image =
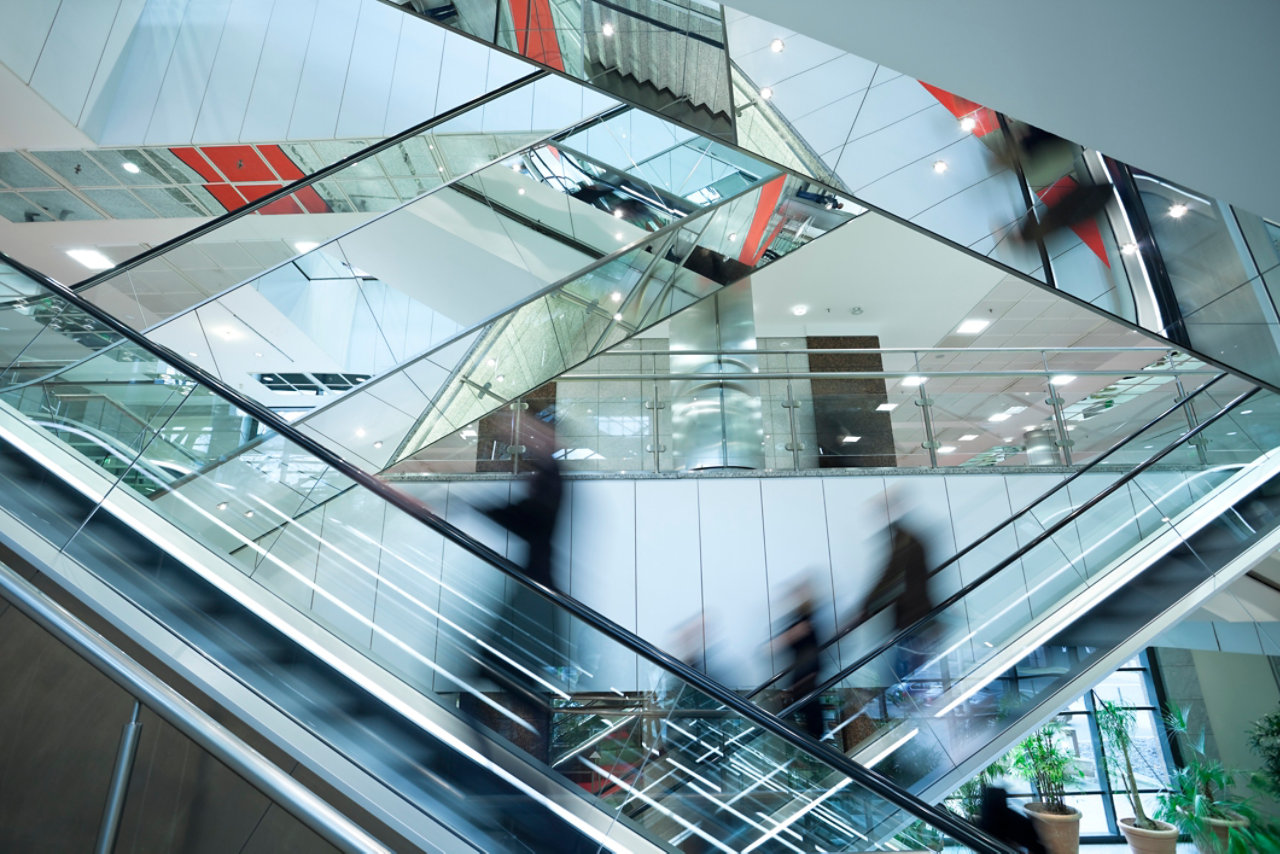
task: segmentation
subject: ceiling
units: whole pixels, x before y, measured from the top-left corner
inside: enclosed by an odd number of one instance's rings
[[[1100,151],[1265,216],[1280,217],[1280,160],[1274,156],[1274,141],[1280,134],[1280,111],[1273,109],[1272,83],[1280,77],[1280,53],[1274,49],[1274,35],[1280,31],[1280,5],[1260,0],[1223,5],[1186,0],[1078,0],[1070,5],[994,0],[949,4],[870,0],[839,4],[839,15],[828,0],[733,0],[732,8],[778,24],[777,38],[797,32],[939,86]]]

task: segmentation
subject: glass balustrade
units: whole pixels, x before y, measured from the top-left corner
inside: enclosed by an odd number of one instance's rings
[[[229,595],[315,658],[332,664],[374,694],[464,719],[549,772],[618,821],[614,827],[678,847],[691,837],[724,850],[894,849],[913,818],[872,781],[853,778],[816,748],[808,748],[695,685],[640,643],[505,573],[484,556],[350,480],[303,447],[269,429],[187,373],[50,296],[45,306],[93,331],[92,352],[58,366],[30,363],[31,346],[4,354],[9,381],[0,388],[0,426],[7,449],[2,507],[15,523],[169,624],[194,626],[215,655],[257,691],[287,691],[286,709],[304,701],[304,722],[357,762],[376,765],[385,741],[361,737],[325,707],[331,699],[304,678],[296,652],[281,651],[279,661],[297,665],[283,681],[262,677],[261,661],[274,655],[259,643],[237,643],[215,608],[196,620],[197,598],[166,580],[198,576]],[[66,421],[50,418],[50,411],[106,382],[114,406],[81,406],[74,421],[98,440],[92,447],[67,443]],[[450,780],[460,766],[433,760],[430,773]],[[255,453],[229,454],[255,433]],[[417,761],[399,743],[394,762]],[[486,802],[478,797],[472,807],[482,816]]]
[[[1043,704],[1057,691],[1198,585],[1212,584],[1213,573],[1276,527],[1275,449],[1280,433],[1274,426],[1280,399],[1263,391],[1229,400],[1239,388],[1215,386],[1196,399],[1203,409],[1221,403],[1228,407],[1196,435],[1166,443],[1170,433],[1186,433],[1185,413],[1175,411],[1129,442],[1143,447],[1156,442],[1166,454],[1159,462],[1087,502],[1073,501],[1074,490],[1048,495],[984,538],[982,547],[934,574],[929,594],[938,605],[928,617],[897,633],[884,610],[853,630],[840,645],[846,669],[820,689],[821,701],[836,711],[835,738],[848,754],[917,792],[925,789]],[[1230,489],[1232,500],[1207,508],[1206,501]],[[1016,664],[1024,678],[1006,678]]]

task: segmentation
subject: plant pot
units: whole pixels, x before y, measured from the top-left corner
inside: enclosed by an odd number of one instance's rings
[[[1120,828],[1133,854],[1175,854],[1179,832],[1174,825],[1160,821],[1155,821],[1160,829],[1148,830],[1135,827],[1133,818],[1124,818],[1119,821]]]
[[[1029,802],[1024,809],[1034,822],[1041,841],[1049,854],[1079,854],[1079,827],[1081,819],[1081,812],[1071,807],[1071,814],[1060,814],[1045,812],[1043,802]]]
[[[1232,827],[1245,827],[1249,826],[1249,819],[1240,816],[1225,819],[1206,817],[1204,821],[1206,828],[1205,837],[1196,841],[1196,849],[1202,854],[1224,854],[1228,849],[1228,835]]]

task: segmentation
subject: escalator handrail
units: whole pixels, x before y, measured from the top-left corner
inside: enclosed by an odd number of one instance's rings
[[[233,221],[256,211],[340,172],[348,167],[421,134],[433,127],[445,123],[478,107],[550,75],[550,71],[539,69],[395,134],[378,141],[242,206],[217,216],[202,224],[124,261],[117,265],[80,281],[73,286],[75,290],[86,290],[123,272],[141,265],[177,247],[192,241]]]
[[[514,562],[437,516],[426,505],[359,468],[305,434],[269,408],[235,390],[221,380],[112,316],[71,288],[53,280],[0,252],[0,260],[99,320],[128,341],[174,367],[352,481],[515,580],[625,648],[654,663],[712,699],[737,713],[756,727],[821,760],[879,798],[934,827],[976,851],[997,854],[1014,854],[1013,850],[946,810],[922,801],[881,774],[855,762],[841,752],[802,733],[756,705],[569,596],[529,579]]]
[[[144,705],[341,851],[391,854],[391,850],[206,713],[195,704],[92,629],[8,566],[0,563],[0,593],[21,612],[140,703]]]
[[[930,577],[934,577],[991,538],[997,535],[1012,523],[1037,507],[1048,498],[1068,486],[1078,478],[1091,471],[1136,438],[1185,406],[1197,396],[1228,375],[1220,373],[1184,396],[1176,400],[1163,412],[1126,436],[1102,454],[1057,483],[1018,511],[967,545],[930,572]],[[846,625],[819,647],[820,654],[840,642],[859,627],[860,623]],[[772,676],[745,695],[752,699],[790,673],[793,668],[789,667]],[[886,603],[870,613],[868,620],[890,607],[892,603]]]
[[[935,606],[909,626],[899,630],[888,639],[778,713],[779,718],[788,715],[875,659],[896,647],[929,621],[933,620],[985,583],[1132,481],[1166,456],[1185,444],[1261,390],[1261,386],[1255,386],[1238,396],[1220,410],[1092,497],[990,569]]]

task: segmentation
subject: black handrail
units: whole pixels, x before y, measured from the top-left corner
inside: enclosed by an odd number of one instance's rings
[[[1227,375],[1219,374],[1183,397],[1176,400],[1163,412],[1121,440],[1084,466],[1074,471],[1014,514],[974,540],[930,572],[930,578],[934,577],[1035,508],[1051,496],[1066,488],[1078,478],[1088,473],[1139,436],[1188,404],[1193,399]],[[820,646],[819,653],[824,652],[841,641],[867,621],[863,620],[847,625]],[[752,698],[768,688],[794,669],[788,666],[745,695]],[[886,603],[869,614],[868,620],[890,607],[892,603]]]
[[[395,146],[424,132],[432,127],[449,121],[473,109],[550,75],[550,71],[539,69],[395,134],[372,144],[335,162],[244,205],[220,215],[167,241],[161,243],[113,267],[80,281],[73,286],[75,290],[86,290],[123,272],[138,266],[221,227],[226,224],[256,211],[341,171],[351,165]]]
[[[656,664],[765,731],[826,763],[875,795],[977,851],[998,854],[1014,854],[1013,850],[947,810],[925,803],[875,771],[854,762],[844,754],[801,733],[758,706],[563,593],[530,580],[513,562],[434,514],[423,503],[364,472],[307,435],[298,432],[277,413],[226,385],[219,379],[123,323],[71,289],[0,253],[1,260],[98,320],[135,345],[184,372],[211,391],[348,478],[522,584],[616,642]]]
[[[1225,416],[1246,400],[1262,390],[1256,386],[1237,397],[1220,410],[1098,493],[1075,509],[992,568],[938,604],[911,625],[899,630],[888,639],[778,713],[779,717],[791,714],[851,674],[900,644],[928,622],[935,619],[975,590],[1116,492],[1178,448]]]

